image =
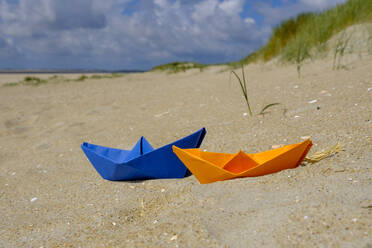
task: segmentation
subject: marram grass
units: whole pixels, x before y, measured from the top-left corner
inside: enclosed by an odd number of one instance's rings
[[[152,71],[166,71],[169,73],[173,73],[184,72],[191,69],[199,69],[200,72],[204,70],[209,65],[197,63],[189,62],[172,62],[174,63],[165,64],[157,66],[153,68],[152,67]]]
[[[125,74],[111,73],[113,74],[95,74],[90,76],[82,75],[77,78],[73,79],[69,79],[62,76],[59,76],[55,75],[45,79],[37,78],[39,77],[29,76],[25,77],[22,81],[6,83],[2,85],[5,87],[24,85],[29,86],[40,86],[38,85],[54,82],[54,83],[59,82],[74,82],[72,81],[79,82],[84,81],[88,79],[108,79],[121,77]]]
[[[372,0],[348,0],[345,4],[340,4],[328,10],[317,13],[303,13],[294,18],[288,19],[273,29],[273,32],[268,42],[261,48],[255,52],[239,61],[229,64],[233,65],[240,63],[246,64],[259,61],[268,61],[275,57],[279,56],[282,62],[289,62],[296,63],[299,76],[302,64],[302,61],[311,56],[310,51],[322,51],[327,50],[326,43],[332,36],[352,25],[360,23],[372,22]]]

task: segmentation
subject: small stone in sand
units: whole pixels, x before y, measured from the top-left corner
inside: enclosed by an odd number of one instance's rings
[[[315,99],[313,100],[312,100],[308,102],[309,104],[316,103],[318,101]]]
[[[178,236],[177,238],[177,235],[175,235],[170,238],[171,241],[176,240],[177,240]]]
[[[34,197],[29,201],[33,202],[37,200],[37,197]]]

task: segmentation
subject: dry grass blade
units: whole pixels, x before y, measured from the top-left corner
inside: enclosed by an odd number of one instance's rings
[[[235,75],[235,76],[238,80],[241,87],[242,92],[246,102],[250,116],[252,116],[252,113],[248,98],[247,92],[246,81],[245,79],[244,68],[242,64],[242,72],[243,82],[241,79],[234,70],[230,72]]]
[[[341,144],[337,143],[337,144],[331,147],[329,147],[323,151],[315,152],[315,153],[311,155],[306,157],[304,160],[304,162],[311,163],[315,163],[320,161],[326,158],[330,157],[343,150]]]

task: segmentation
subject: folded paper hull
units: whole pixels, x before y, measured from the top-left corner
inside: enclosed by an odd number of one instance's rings
[[[123,150],[86,143],[82,143],[81,147],[89,160],[98,172],[104,179],[116,181],[121,180],[139,180],[163,178],[183,178],[189,172],[183,164],[173,152],[171,147],[174,145],[184,148],[199,148],[207,131],[203,128],[194,133],[177,141],[157,149],[153,149],[149,143],[142,137],[132,150]]]
[[[198,149],[183,149],[173,145],[173,151],[199,181],[201,184],[231,179],[235,178],[260,176],[277,172],[283,170],[297,167],[302,161],[312,146],[312,142],[309,140],[297,144],[289,145],[276,149],[255,154],[246,154],[240,151],[236,154],[217,153],[207,152],[203,152]]]

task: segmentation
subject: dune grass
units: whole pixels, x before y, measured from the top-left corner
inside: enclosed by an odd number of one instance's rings
[[[297,64],[297,69],[300,75],[302,63],[305,59],[311,57],[310,51],[323,51],[327,50],[326,43],[332,36],[352,25],[365,22],[372,22],[372,1],[368,0],[348,0],[345,4],[340,4],[333,8],[319,13],[303,13],[294,18],[288,19],[273,29],[273,32],[268,42],[261,48],[252,54],[234,63],[240,63],[247,64],[253,62],[262,61],[266,62],[280,55],[281,62],[292,62]]]
[[[231,69],[235,69],[239,68],[243,65],[245,65],[254,62],[258,61],[259,57],[259,53],[260,52],[256,51],[246,57],[240,60],[226,63]]]
[[[108,79],[122,77],[123,75],[124,74],[113,73],[111,74],[95,74],[90,76],[84,75],[84,74],[79,77],[75,79],[69,80],[72,81],[84,81],[88,79]]]
[[[184,72],[191,69],[199,69],[200,72],[204,70],[205,68],[209,66],[210,65],[197,63],[189,62],[172,62],[174,63],[170,63],[157,66],[151,69],[153,71],[166,71],[169,73],[173,73]]]
[[[298,75],[299,79],[301,76],[301,69],[304,61],[309,58],[311,57],[310,52],[310,45],[308,40],[308,36],[307,35],[305,36],[299,36],[294,38],[294,41],[289,44],[287,50],[283,53],[282,58],[283,59],[292,63],[296,63],[296,68]]]
[[[89,76],[83,75],[82,75],[77,78],[72,80],[77,81],[84,81],[89,78],[87,77]]]
[[[334,48],[333,61],[333,70],[339,69],[343,66],[341,66],[341,61],[344,55],[346,49],[351,38],[352,34],[346,34],[345,31],[342,31],[337,40],[336,45]]]
[[[27,76],[21,81],[17,82],[5,83],[3,86],[7,87],[8,86],[26,85],[31,86],[36,86],[47,83],[49,81],[46,79],[42,79],[37,77],[31,76]]]
[[[37,77],[33,76],[29,76],[25,77],[22,81],[6,83],[2,85],[5,87],[16,86],[20,85],[33,86],[40,86],[38,85],[54,82],[54,83],[61,82],[79,82],[84,81],[88,79],[109,79],[113,78],[122,77],[123,75],[124,74],[113,73],[111,74],[95,74],[90,76],[84,75],[79,76],[78,78],[72,79],[66,78],[62,76],[56,75],[54,75],[48,78],[44,79]]]

